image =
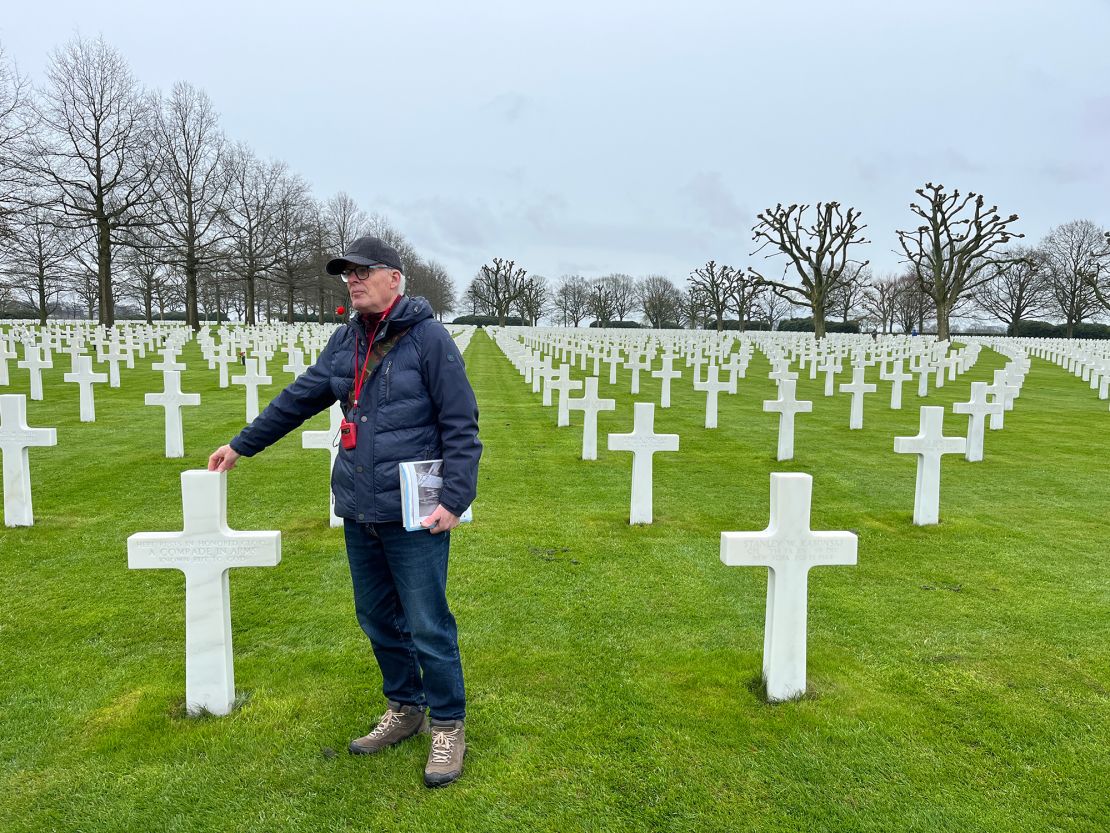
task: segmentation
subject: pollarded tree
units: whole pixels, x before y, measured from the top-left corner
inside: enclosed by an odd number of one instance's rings
[[[857,244],[869,242],[863,236],[864,225],[859,222],[861,213],[853,208],[842,209],[839,202],[832,202],[816,204],[816,220],[808,226],[804,218],[809,206],[793,204],[787,207],[780,204],[757,215],[758,222],[753,228],[753,240],[762,241],[752,255],[769,247],[773,250],[765,257],[785,255],[789,261],[784,268],[782,280],[770,280],[752,267],[752,274],[773,293],[794,304],[811,309],[816,339],[825,337],[825,315],[830,299],[842,284],[852,278],[868,261],[856,261],[849,257],[849,250]],[[792,269],[798,285],[784,281]]]
[[[644,278],[637,285],[637,291],[639,307],[653,328],[661,328],[666,324],[677,324],[681,317],[680,309],[683,302],[682,293],[669,278],[661,275],[652,275]]]
[[[985,207],[985,199],[974,191],[961,196],[958,189],[946,194],[943,185],[928,183],[916,192],[924,204],[911,203],[910,208],[923,222],[916,229],[896,231],[902,249],[923,292],[932,299],[937,319],[937,339],[948,340],[950,332],[950,320],[953,310],[991,276],[989,266],[1005,264],[1008,257],[997,250],[1012,239],[1025,236],[1009,230],[1009,225],[1019,219],[1015,213],[1004,219],[997,212],[997,206]]]
[[[482,266],[472,283],[469,292],[473,295],[475,302],[497,316],[499,325],[504,326],[507,318],[515,302],[525,290],[527,270],[516,266],[514,261],[507,261],[501,258],[493,258],[491,262]]]
[[[1007,326],[1007,335],[1015,336],[1020,334],[1020,323],[1046,310],[1050,297],[1050,287],[1047,264],[1043,250],[1026,247],[1016,247],[1009,252],[1011,260],[988,268],[989,278],[974,291],[974,300],[980,308],[998,319]]]
[[[120,234],[130,228],[152,226],[151,213],[159,155],[153,127],[154,103],[135,80],[121,55],[101,39],[90,41],[77,37],[54,53],[47,70],[47,88],[42,92],[39,119],[42,130],[35,141],[35,172],[60,193],[59,211],[90,229],[95,242],[99,322],[106,325],[114,323],[113,259]]]

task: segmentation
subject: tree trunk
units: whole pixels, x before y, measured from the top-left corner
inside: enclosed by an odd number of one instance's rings
[[[826,337],[826,331],[824,315],[824,310],[815,307],[813,311],[814,337],[818,340],[822,339]]]
[[[949,340],[949,310],[943,305],[938,302],[936,311],[937,321],[937,337],[938,341],[945,341]]]
[[[252,270],[245,277],[245,322],[248,326],[256,324],[255,308],[256,306],[256,292],[255,277]]]
[[[286,299],[287,311],[287,324],[294,324],[295,313],[294,294],[294,288],[291,277],[287,286],[287,295]]]
[[[111,326],[114,322],[114,307],[112,291],[111,235],[109,223],[106,219],[98,219],[97,224],[97,243],[99,314],[98,323],[105,326]]]
[[[185,304],[186,324],[192,328],[195,332],[199,330],[198,293],[198,286],[197,263],[194,244],[190,241],[187,245],[184,268],[185,274],[185,287],[186,293]]]
[[[46,271],[44,265],[40,262],[38,267],[37,284],[38,306],[40,326],[45,327],[47,322],[46,280]]]

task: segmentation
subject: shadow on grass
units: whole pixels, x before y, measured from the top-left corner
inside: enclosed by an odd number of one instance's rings
[[[784,700],[772,700],[768,698],[766,678],[760,675],[749,678],[746,684],[746,688],[759,700],[761,704],[773,707],[786,704],[796,703],[804,701],[815,701],[820,699],[820,694],[811,686],[807,686],[806,691]]]
[[[251,692],[247,690],[236,691],[236,696],[228,713],[224,715],[218,715],[203,707],[191,710],[187,708],[185,697],[175,700],[168,711],[169,718],[173,721],[201,722],[219,719],[230,716],[240,710],[251,698]]]

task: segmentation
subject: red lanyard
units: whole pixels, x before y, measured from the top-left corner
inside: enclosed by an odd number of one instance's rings
[[[362,387],[369,373],[369,364],[370,356],[377,333],[381,325],[386,319],[394,306],[401,296],[397,295],[383,313],[376,324],[370,338],[365,360],[360,371],[358,364],[357,339],[354,356],[355,368],[354,393],[352,409],[357,409]]]

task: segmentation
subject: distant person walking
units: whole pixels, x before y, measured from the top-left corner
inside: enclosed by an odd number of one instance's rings
[[[342,444],[331,476],[337,516],[342,517],[358,622],[369,638],[381,671],[388,707],[372,732],[349,743],[352,754],[373,754],[419,733],[429,718],[432,743],[423,781],[430,788],[450,784],[463,773],[465,694],[456,625],[446,599],[450,531],[475,498],[480,451],[477,404],[458,349],[424,298],[405,297],[402,263],[396,250],[375,236],[357,238],[342,255],[328,262],[326,271],[345,280],[356,317],[336,331],[314,365],[284,389],[252,423],[209,457],[208,470],[228,471],[241,456],[253,456],[338,400],[345,413]],[[402,525],[398,463],[442,458],[443,482],[438,508],[423,522],[427,531],[407,532]]]

